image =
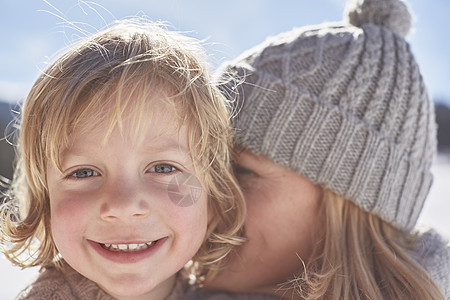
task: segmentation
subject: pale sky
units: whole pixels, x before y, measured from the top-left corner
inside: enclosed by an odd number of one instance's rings
[[[0,38],[2,46],[0,50],[0,99],[8,101],[23,100],[40,70],[45,66],[45,62],[57,52],[81,36],[94,32],[115,20],[137,15],[145,16],[155,21],[161,20],[170,23],[177,30],[190,32],[189,34],[200,39],[207,39],[209,43],[207,48],[214,66],[227,59],[232,59],[245,50],[261,42],[268,36],[289,30],[296,26],[316,24],[326,21],[341,21],[346,0],[232,0],[224,1],[212,0],[208,1],[192,0],[187,1],[177,0],[96,0],[95,2],[76,0],[0,0]],[[448,53],[450,46],[450,0],[409,0],[410,5],[415,15],[414,30],[407,38],[410,42],[420,66],[430,94],[433,98],[447,98],[450,105],[450,57]],[[73,28],[78,26],[81,32]]]

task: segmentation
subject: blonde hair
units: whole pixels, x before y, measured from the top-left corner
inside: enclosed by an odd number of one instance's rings
[[[445,299],[428,274],[410,257],[416,241],[416,235],[402,232],[382,220],[378,217],[362,210],[354,204],[329,190],[324,190],[321,212],[325,219],[323,228],[319,229],[319,234],[323,238],[316,244],[312,255],[306,264],[303,274],[291,282],[295,289],[295,294],[302,299],[406,299],[410,300],[439,299]]]
[[[51,236],[49,198],[46,179],[47,169],[50,163],[60,166],[60,152],[68,145],[70,136],[75,127],[81,127],[86,120],[105,121],[109,115],[109,130],[122,126],[124,110],[130,111],[138,128],[146,119],[145,113],[151,111],[151,97],[155,92],[166,94],[165,101],[173,107],[180,124],[188,124],[189,147],[196,172],[208,194],[208,206],[214,217],[208,225],[205,241],[193,260],[197,266],[195,275],[207,279],[222,266],[228,254],[235,245],[239,245],[244,241],[242,229],[245,215],[245,203],[238,185],[233,176],[230,161],[231,131],[229,121],[229,103],[212,82],[202,47],[198,41],[166,29],[160,25],[141,20],[129,20],[119,22],[113,26],[84,40],[64,53],[39,76],[27,98],[22,110],[22,119],[18,145],[18,159],[12,191],[12,199],[3,205],[1,211],[1,229],[2,250],[13,263],[22,267],[58,265],[58,252]],[[104,109],[106,98],[116,100],[110,113],[106,117]]]

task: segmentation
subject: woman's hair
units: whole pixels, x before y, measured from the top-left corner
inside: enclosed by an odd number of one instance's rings
[[[60,168],[60,153],[69,145],[71,133],[77,128],[86,129],[85,122],[109,122],[108,134],[117,126],[120,130],[126,117],[135,121],[136,127],[145,126],[155,98],[161,99],[173,108],[179,126],[188,124],[189,148],[195,171],[208,195],[208,207],[214,217],[209,223],[205,241],[193,260],[197,268],[196,275],[206,279],[223,264],[224,259],[234,246],[243,243],[242,233],[245,211],[243,196],[232,174],[230,163],[231,134],[229,120],[229,104],[212,82],[202,47],[196,40],[165,29],[160,25],[140,20],[127,20],[117,24],[84,40],[64,53],[41,74],[32,88],[23,107],[18,144],[18,157],[15,176],[10,198],[1,208],[1,224],[0,237],[2,250],[12,262],[22,267],[59,265],[60,257],[51,236],[49,195],[47,184],[47,168],[53,163]],[[107,106],[105,101],[111,101],[113,105]]]
[[[443,295],[428,275],[411,257],[416,241],[416,235],[402,232],[378,217],[362,210],[353,203],[330,191],[324,189],[321,207],[321,214],[324,218],[324,226],[314,233],[323,236],[316,245],[310,258],[305,264],[305,269],[302,275],[291,282],[295,289],[295,293],[303,299],[406,299],[410,300],[439,299],[444,299]]]

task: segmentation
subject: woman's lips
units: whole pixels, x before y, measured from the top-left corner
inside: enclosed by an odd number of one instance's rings
[[[160,239],[149,242],[141,243],[143,242],[121,243],[101,243],[89,240],[88,241],[92,248],[103,257],[113,262],[123,264],[135,263],[147,258],[151,256],[156,253],[167,240],[169,238],[165,237]]]

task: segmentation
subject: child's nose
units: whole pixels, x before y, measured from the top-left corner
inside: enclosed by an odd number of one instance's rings
[[[106,187],[102,196],[103,199],[100,210],[100,215],[102,219],[107,220],[121,219],[125,220],[131,218],[147,217],[150,213],[150,204],[147,196],[143,193],[139,183],[132,182],[131,180],[119,182],[112,182]]]

